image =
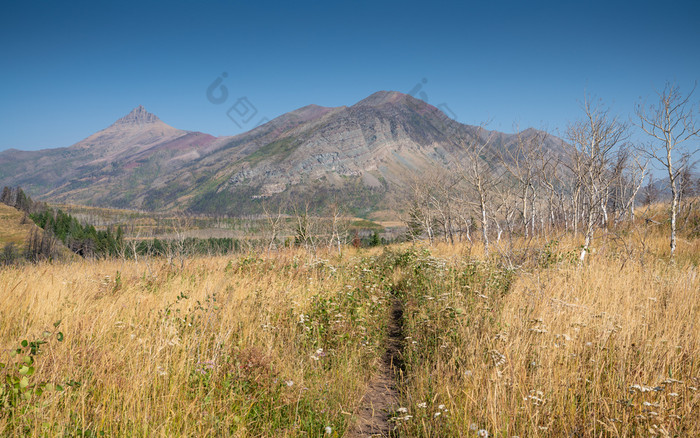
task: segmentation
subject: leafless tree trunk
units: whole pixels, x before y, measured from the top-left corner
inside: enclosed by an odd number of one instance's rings
[[[463,166],[462,172],[468,185],[474,190],[477,199],[475,203],[479,211],[485,255],[488,256],[489,252],[489,221],[490,199],[493,188],[498,182],[500,171],[492,165],[493,161],[490,152],[490,146],[492,139],[492,135],[488,133],[480,125],[472,136],[464,142],[465,148],[466,162]]]
[[[330,205],[331,225],[331,234],[328,243],[329,251],[335,244],[337,247],[338,254],[341,254],[342,245],[347,232],[343,222],[343,214],[337,199]]]
[[[314,222],[309,212],[309,202],[305,202],[303,211],[295,207],[294,211],[296,222],[296,243],[304,246],[307,251],[316,251],[316,238],[314,226]]]
[[[414,239],[419,229],[426,234],[431,245],[436,237],[441,233],[446,242],[454,242],[453,234],[455,205],[459,203],[458,196],[459,191],[457,187],[461,180],[461,175],[451,175],[443,170],[436,169],[422,173],[419,177],[409,179],[409,192],[407,196],[412,207],[405,222],[411,231]]]
[[[684,228],[687,224],[693,210],[693,208],[696,202],[696,196],[697,194],[694,187],[692,168],[694,163],[686,164],[680,172],[679,191],[679,217],[684,215],[683,224]]]
[[[187,237],[186,232],[192,228],[192,221],[191,217],[182,214],[178,214],[173,218],[172,225],[172,237],[169,242],[166,243],[166,255],[168,262],[171,266],[176,258],[180,263],[180,269],[184,268],[185,261],[190,255],[190,249],[187,244]]]
[[[671,216],[670,254],[673,259],[676,249],[676,234],[679,199],[678,179],[684,164],[688,163],[692,155],[698,151],[698,146],[686,150],[685,146],[689,140],[700,137],[700,126],[696,127],[694,119],[697,113],[691,100],[695,87],[687,94],[682,94],[679,87],[675,84],[667,83],[663,91],[657,93],[659,99],[657,103],[647,106],[645,102],[638,104],[635,110],[636,114],[640,121],[639,126],[648,135],[652,138],[653,142],[641,150],[656,162],[660,164],[667,174],[672,193]]]
[[[607,199],[612,178],[609,170],[613,151],[624,141],[627,130],[626,125],[618,121],[616,117],[611,117],[606,109],[601,108],[600,104],[593,105],[588,98],[581,104],[585,115],[581,120],[570,125],[567,132],[570,143],[568,147],[570,157],[569,168],[575,176],[583,199],[582,205],[585,230],[584,243],[579,258],[582,263],[590,249],[597,223],[599,218],[603,218],[606,213],[604,206]]]
[[[140,230],[139,232],[136,236],[132,236],[130,240],[129,241],[129,247],[131,251],[134,258],[135,264],[138,265],[138,242],[139,244]]]
[[[615,220],[616,224],[620,223],[627,214],[630,221],[634,221],[635,217],[635,210],[636,198],[646,176],[648,165],[648,161],[641,163],[639,157],[634,156],[634,165],[627,166],[628,172],[619,174],[619,213]]]
[[[517,133],[517,146],[513,149],[505,149],[499,153],[500,162],[517,184],[517,191],[519,197],[521,226],[525,237],[534,232],[535,224],[537,189],[536,183],[540,176],[544,152],[542,145],[546,138],[546,133],[536,132],[525,135],[526,131]]]
[[[268,244],[267,246],[268,254],[277,248],[277,240],[284,222],[284,218],[282,213],[283,207],[281,203],[279,204],[276,212],[272,211],[267,203],[263,202],[262,206],[265,217],[266,227],[268,233]]]

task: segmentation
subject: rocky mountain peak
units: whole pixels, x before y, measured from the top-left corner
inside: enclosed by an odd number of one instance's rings
[[[112,125],[65,149],[42,151],[0,153],[0,185],[31,187],[36,195],[59,202],[88,203],[93,205],[157,210],[180,209],[211,214],[258,214],[260,198],[280,202],[288,196],[322,205],[336,193],[349,211],[367,212],[385,210],[389,201],[393,202],[414,176],[426,171],[454,172],[469,158],[464,152],[464,142],[472,138],[481,142],[492,136],[485,159],[489,159],[499,150],[515,150],[519,138],[515,135],[489,131],[476,138],[477,128],[450,119],[436,107],[406,94],[394,91],[379,91],[351,106],[325,107],[309,105],[282,115],[250,131],[231,137],[218,138],[175,129],[139,106]],[[543,140],[553,153],[562,150],[562,140],[551,135]],[[537,135],[527,129],[521,136]]]
[[[161,120],[154,114],[148,112],[142,105],[140,105],[135,108],[128,114],[121,118],[116,121],[114,125],[139,125],[157,122]]]
[[[364,107],[362,106],[377,107],[389,104],[398,104],[413,99],[411,96],[397,91],[378,91],[355,104],[354,107]]]

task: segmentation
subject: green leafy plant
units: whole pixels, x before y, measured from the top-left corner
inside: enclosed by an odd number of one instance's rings
[[[58,330],[61,320],[53,323],[54,327],[54,332],[44,331],[41,337],[33,341],[22,340],[18,347],[9,352],[10,361],[0,362],[0,372],[4,372],[4,376],[0,385],[0,417],[7,413],[11,413],[14,409],[31,400],[33,396],[40,396],[47,390],[64,391],[61,385],[45,381],[35,382],[33,378],[35,374],[37,357],[42,353],[42,347],[54,338],[59,342],[64,341],[64,334]]]

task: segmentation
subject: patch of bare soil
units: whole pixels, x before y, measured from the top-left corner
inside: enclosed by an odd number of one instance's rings
[[[403,374],[403,362],[402,358],[403,342],[403,305],[397,298],[392,305],[387,336],[387,347],[382,359],[377,375],[372,378],[355,414],[355,421],[344,437],[349,438],[374,437],[391,437],[394,426],[389,420],[391,413],[395,410],[398,399],[396,383]]]

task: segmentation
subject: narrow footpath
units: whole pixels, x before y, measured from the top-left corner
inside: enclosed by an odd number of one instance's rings
[[[355,422],[344,436],[348,438],[375,437],[391,437],[394,425],[390,420],[390,415],[395,411],[398,399],[397,382],[402,376],[404,371],[402,355],[404,338],[403,333],[403,306],[400,300],[394,299],[390,313],[387,337],[387,345],[377,374],[372,378],[355,414]]]

